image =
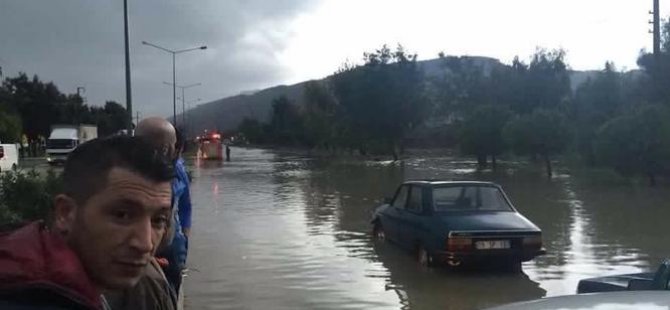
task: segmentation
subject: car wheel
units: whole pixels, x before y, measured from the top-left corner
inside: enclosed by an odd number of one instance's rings
[[[433,262],[432,257],[424,247],[420,245],[417,250],[417,262],[418,262],[420,266],[427,267],[431,266]]]
[[[386,235],[382,225],[380,223],[376,222],[374,225],[373,230],[373,238],[377,241],[383,242],[386,241]]]
[[[522,263],[520,262],[510,262],[507,266],[506,271],[513,273],[520,273],[522,270]]]

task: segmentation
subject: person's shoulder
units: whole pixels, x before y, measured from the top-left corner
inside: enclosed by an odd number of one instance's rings
[[[32,304],[25,302],[19,302],[4,300],[0,299],[0,309],[7,310],[66,310],[73,309],[69,306],[49,305],[40,304],[34,303],[36,304]]]
[[[47,310],[53,310],[94,309],[93,305],[76,301],[61,294],[51,289],[43,288],[35,288],[33,289],[8,291],[0,293],[0,309],[15,310],[30,310],[34,309]]]

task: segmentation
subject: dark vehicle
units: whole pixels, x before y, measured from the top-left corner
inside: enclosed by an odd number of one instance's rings
[[[519,271],[522,263],[544,253],[541,230],[535,225],[515,210],[500,186],[489,182],[415,181],[407,181],[398,188],[393,199],[389,199],[375,210],[371,221],[374,237],[380,240],[389,240],[416,254],[418,262],[423,265],[430,265],[434,263],[445,263],[454,267],[463,264],[473,266],[494,266],[501,265]]]
[[[566,310],[600,310],[604,309],[631,310],[649,310],[668,309],[668,304],[670,304],[670,294],[666,292],[644,291],[639,291],[635,292],[613,292],[579,295],[574,295],[558,296],[523,302],[510,304],[487,309],[488,310]]]
[[[585,279],[580,281],[577,289],[577,293],[594,293],[599,292],[622,291],[655,290],[669,290],[668,282],[670,281],[670,260],[665,260],[659,267],[656,272],[628,274],[608,276]]]

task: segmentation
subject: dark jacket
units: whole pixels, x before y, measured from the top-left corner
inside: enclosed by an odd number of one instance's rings
[[[60,236],[51,232],[40,222],[35,222],[14,231],[0,235],[0,309],[103,309],[101,295],[88,277],[79,259]]]
[[[177,310],[177,297],[170,287],[166,278],[155,259],[147,266],[145,274],[139,281],[135,287],[121,291],[115,292],[107,292],[105,296],[113,310]]]

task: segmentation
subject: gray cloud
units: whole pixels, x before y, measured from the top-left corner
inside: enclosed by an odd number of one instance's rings
[[[286,70],[275,56],[285,48],[290,35],[287,25],[298,14],[313,9],[318,1],[282,0],[267,1],[261,0],[242,1],[238,0],[129,0],[130,38],[134,106],[145,115],[170,115],[172,110],[170,87],[163,85],[162,81],[172,81],[171,56],[165,52],[140,44],[144,40],[172,49],[180,49],[203,45],[207,45],[209,49],[177,55],[177,84],[203,83],[201,87],[187,90],[187,99],[202,98],[205,102],[246,90],[281,84]],[[1,0],[0,5],[0,63],[6,77],[21,71],[38,75],[45,80],[52,80],[65,92],[74,92],[77,86],[84,86],[87,90],[85,95],[90,104],[103,104],[106,99],[125,103],[123,43],[123,2],[119,0],[68,0],[48,1],[26,0]]]

